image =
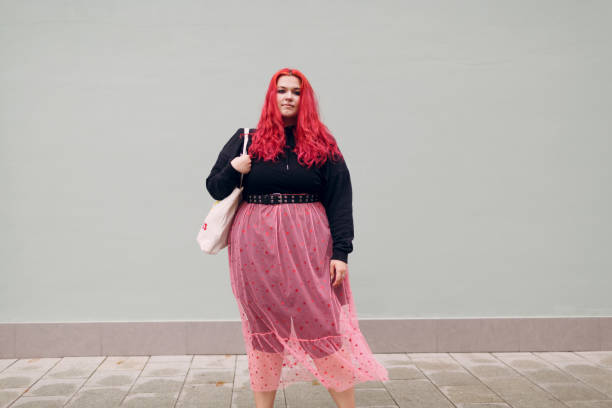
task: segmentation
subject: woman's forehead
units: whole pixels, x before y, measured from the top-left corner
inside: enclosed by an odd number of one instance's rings
[[[280,77],[279,78],[277,82],[277,86],[281,86],[289,88],[299,88],[300,86],[300,81],[298,77],[294,76],[289,76],[285,75]]]

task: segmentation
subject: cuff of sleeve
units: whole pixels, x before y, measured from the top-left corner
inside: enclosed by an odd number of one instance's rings
[[[222,176],[222,177],[226,177],[231,180],[236,180],[236,184],[237,186],[240,181],[240,175],[242,174],[231,165],[231,162],[228,162],[226,166],[221,170]]]
[[[332,257],[331,259],[341,260],[342,261],[346,263],[348,263],[348,253],[339,249],[333,249]]]

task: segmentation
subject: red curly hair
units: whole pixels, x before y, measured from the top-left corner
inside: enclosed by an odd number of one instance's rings
[[[253,140],[248,152],[253,159],[271,160],[276,161],[278,155],[282,153],[286,142],[282,117],[277,104],[277,81],[283,75],[296,76],[301,81],[301,88],[296,127],[294,133],[296,144],[294,151],[297,155],[299,163],[310,168],[313,164],[319,166],[325,163],[328,158],[338,159],[343,157],[333,136],[324,124],[319,120],[318,106],[313,89],[304,75],[298,69],[283,68],[275,73],[271,78],[258,124],[253,136]]]

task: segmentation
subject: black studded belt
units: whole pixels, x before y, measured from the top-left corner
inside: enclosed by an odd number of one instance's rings
[[[269,194],[247,194],[244,200],[249,203],[266,204],[298,203],[308,203],[320,201],[318,194],[314,193],[273,193]]]

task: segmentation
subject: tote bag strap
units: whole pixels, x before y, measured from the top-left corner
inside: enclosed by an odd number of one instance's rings
[[[249,135],[249,128],[244,128],[244,140],[242,154],[246,154],[247,150],[247,146]],[[243,178],[244,174],[241,173],[240,186],[241,188],[242,186]]]

